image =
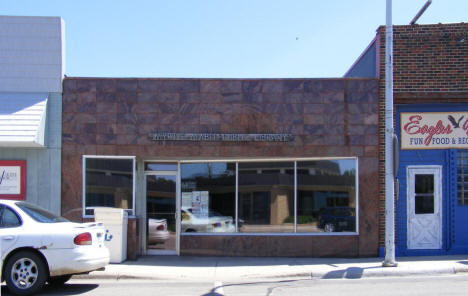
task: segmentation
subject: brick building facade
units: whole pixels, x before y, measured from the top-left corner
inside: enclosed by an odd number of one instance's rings
[[[397,255],[414,255],[460,253],[468,253],[468,239],[463,232],[465,209],[460,188],[464,186],[461,177],[463,157],[466,148],[458,131],[463,122],[468,100],[468,23],[452,24],[416,25],[394,26],[393,74],[395,113],[395,129],[400,141],[400,163],[398,175],[399,185],[399,197],[396,201],[396,245]],[[379,129],[380,215],[380,249],[383,254],[385,223],[384,141],[385,89],[385,27],[380,27],[377,31],[377,36],[365,52],[347,74],[346,77],[379,77]],[[437,202],[434,201],[434,209],[421,207],[418,211],[418,196],[414,182],[419,178],[425,168],[432,170],[426,173],[430,175],[440,170],[439,182],[440,196],[440,212],[437,213]],[[409,126],[405,127],[411,116],[421,116],[420,121],[413,118],[413,122],[417,121],[419,125],[435,126],[439,119],[445,127],[450,126],[452,133],[435,136],[436,140],[450,136],[451,145],[443,145],[432,139],[432,143],[419,147],[413,144],[426,139],[422,131],[418,134],[411,130],[414,139],[408,138]],[[412,219],[425,216],[429,218],[431,210],[440,215],[438,230],[427,234],[426,238],[417,238],[415,233],[425,233],[420,229],[412,229]],[[414,243],[419,240],[428,240],[426,242]],[[425,122],[431,115],[435,118]],[[449,120],[449,116],[455,119],[453,123]],[[428,242],[433,240],[432,245]]]

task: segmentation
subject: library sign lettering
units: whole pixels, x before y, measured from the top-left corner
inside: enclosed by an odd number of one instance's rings
[[[438,149],[461,148],[468,148],[468,112],[419,112],[409,113],[403,112],[400,114],[401,130],[401,150],[422,149]]]
[[[191,141],[220,142],[287,142],[295,140],[293,134],[235,134],[213,133],[170,133],[168,132],[162,133],[155,132],[148,135],[150,140],[157,141]]]

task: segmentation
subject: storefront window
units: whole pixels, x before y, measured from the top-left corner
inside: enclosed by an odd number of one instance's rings
[[[206,163],[189,163],[181,164],[181,232],[199,232],[203,233],[220,232],[235,232],[236,228],[235,217],[235,195],[236,167],[235,163],[221,162],[210,162]]]
[[[112,207],[121,208],[129,210],[129,214],[133,214],[134,178],[134,159],[112,158],[106,158],[84,157],[84,176],[85,188],[84,192],[85,208],[85,215],[94,215],[93,211],[94,207]]]
[[[297,201],[297,232],[356,232],[356,161],[353,159],[342,159],[340,160],[324,160],[297,162],[297,188],[298,192]]]
[[[181,232],[202,232],[277,233],[291,233],[356,232],[357,218],[357,160],[353,158],[345,159],[298,161],[253,162],[241,161],[236,163],[218,162],[196,163],[181,163]]]
[[[294,162],[247,162],[238,164],[239,186],[239,198],[238,202],[239,218],[242,222],[239,228],[239,232],[254,232],[259,233],[266,232],[270,233],[277,232],[294,232]]]

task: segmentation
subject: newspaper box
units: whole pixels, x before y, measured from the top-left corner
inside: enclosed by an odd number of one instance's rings
[[[98,207],[94,209],[94,216],[96,222],[102,222],[104,226],[105,230],[105,244],[108,248],[110,253],[110,263],[120,263],[126,260],[127,252],[127,233],[128,215],[126,211],[122,209],[114,208],[102,207]]]

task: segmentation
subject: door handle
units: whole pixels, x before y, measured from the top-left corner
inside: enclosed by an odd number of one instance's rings
[[[5,236],[1,239],[6,240],[13,240],[14,238],[14,236]]]

